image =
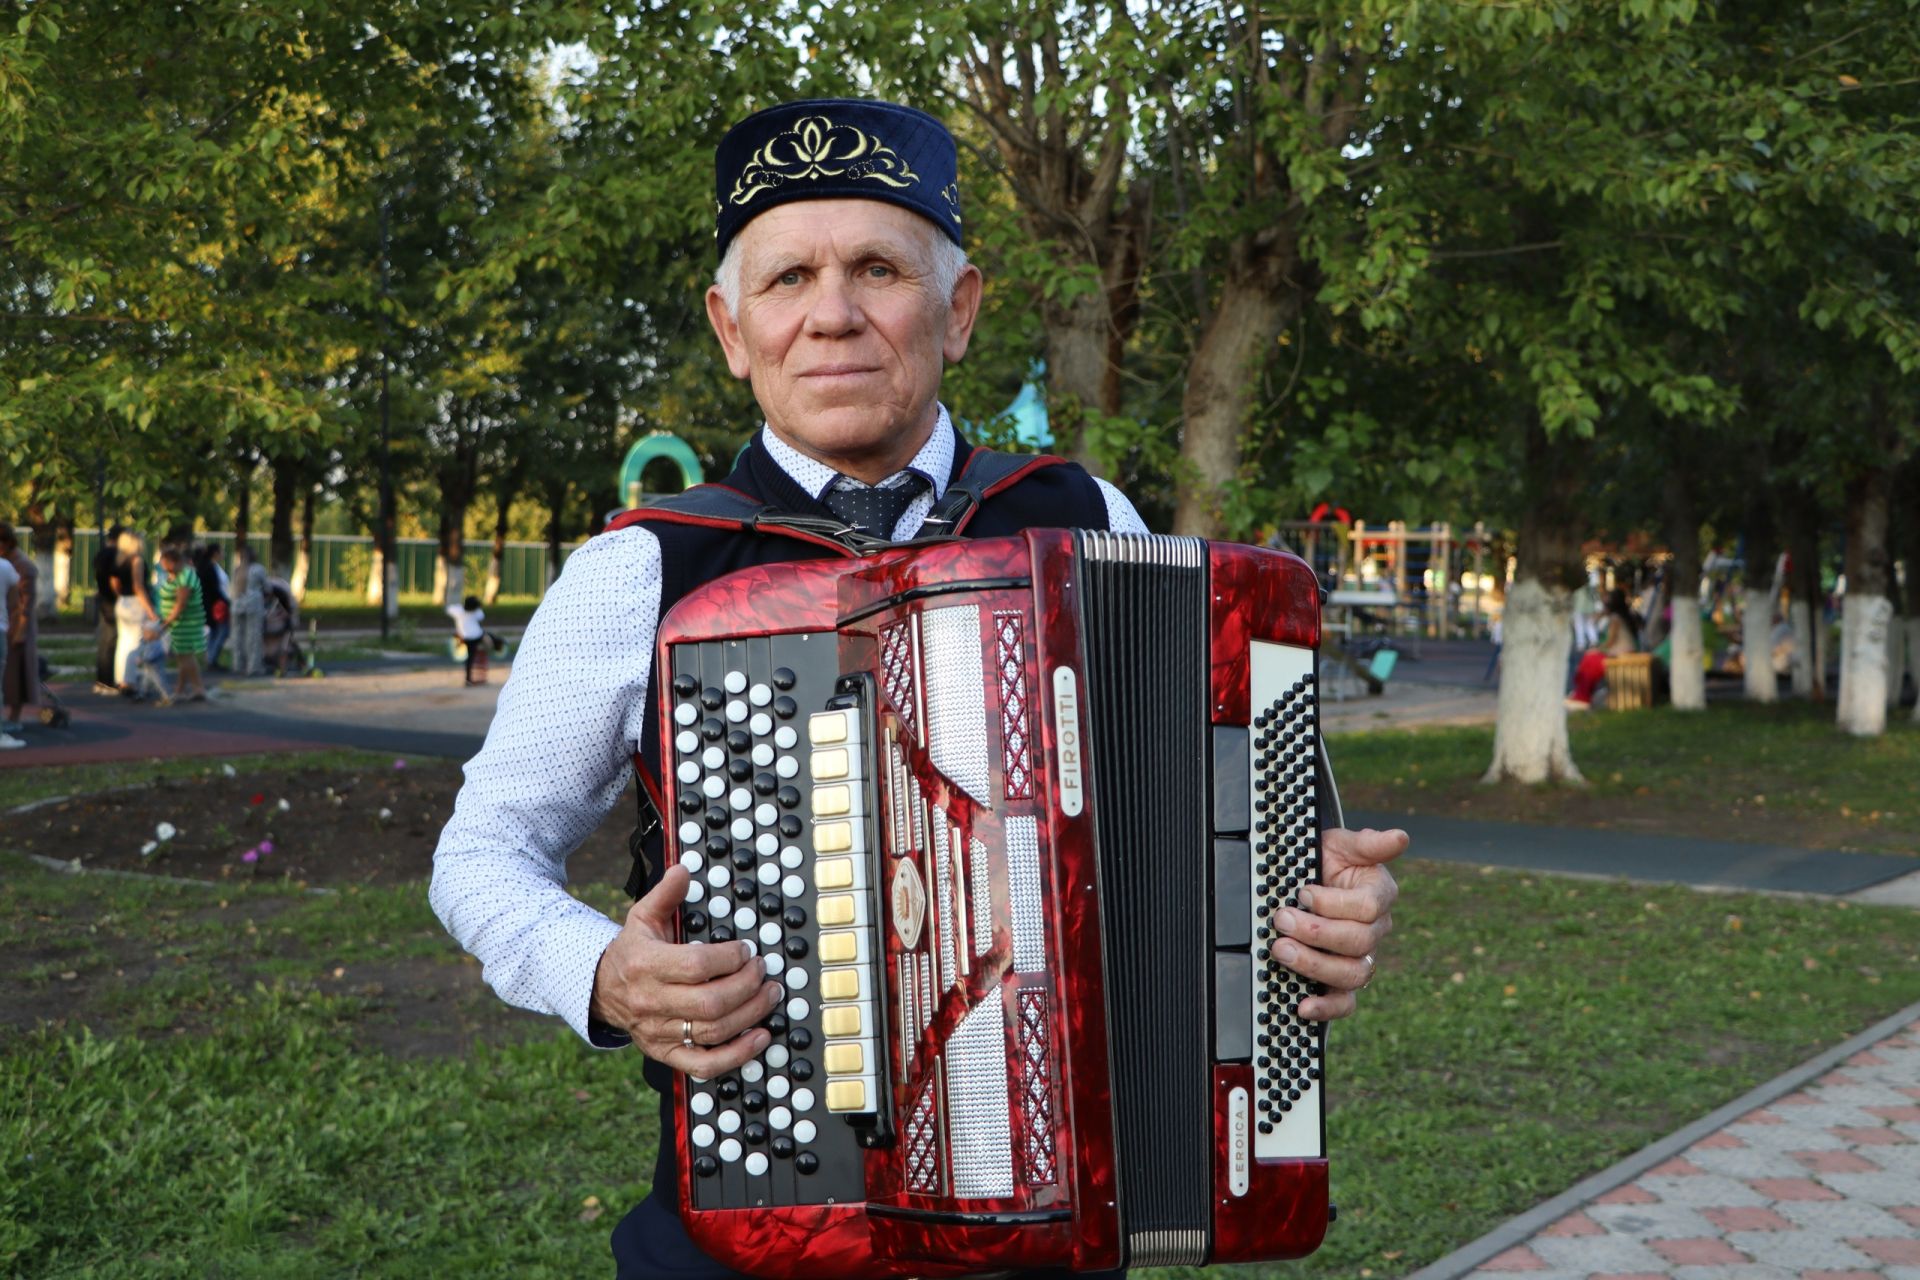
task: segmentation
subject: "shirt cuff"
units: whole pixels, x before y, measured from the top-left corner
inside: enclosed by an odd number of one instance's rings
[[[592,991],[599,960],[622,926],[582,903],[579,909],[540,928],[541,968],[553,985],[546,994],[551,1007],[589,1044],[600,1048],[618,1048],[625,1042],[624,1033],[602,1025],[597,1035],[590,1014]]]

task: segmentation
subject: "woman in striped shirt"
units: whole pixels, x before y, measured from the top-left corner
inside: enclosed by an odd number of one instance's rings
[[[170,648],[177,660],[179,669],[178,700],[195,702],[206,700],[206,692],[199,669],[199,660],[206,650],[206,615],[199,580],[180,545],[170,542],[163,545],[160,554],[160,572],[156,575],[157,601],[161,621],[167,626]]]

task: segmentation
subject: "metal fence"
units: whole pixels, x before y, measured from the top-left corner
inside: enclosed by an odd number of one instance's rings
[[[308,591],[365,591],[371,567],[374,539],[364,535],[315,535],[306,586]],[[504,546],[501,591],[502,595],[541,597],[546,584],[546,543],[511,541]],[[399,538],[396,547],[401,594],[430,594],[434,588],[437,545],[432,538]],[[91,562],[99,540],[97,530],[75,530],[74,577],[76,591],[91,590]],[[468,542],[463,559],[469,591],[478,594],[491,562],[491,542]],[[222,547],[230,568],[234,535],[228,531],[198,532],[196,542]],[[263,534],[253,534],[248,541],[258,554],[266,553],[268,538]],[[562,544],[562,563],[581,543]]]

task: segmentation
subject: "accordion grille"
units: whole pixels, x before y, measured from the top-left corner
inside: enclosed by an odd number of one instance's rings
[[[1210,986],[1208,710],[1208,610],[1205,543],[1199,539],[1078,533],[1093,809],[1098,833],[1103,937],[1117,941],[1106,950],[1107,1013],[1122,1226],[1139,1261],[1202,1263],[1211,1217],[1212,1108],[1208,1067]],[[1132,946],[1127,940],[1150,938],[1160,945]]]

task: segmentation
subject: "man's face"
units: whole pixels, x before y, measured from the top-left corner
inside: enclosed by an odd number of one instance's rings
[[[791,446],[859,479],[875,482],[909,462],[930,429],[944,364],[964,356],[980,301],[980,276],[969,266],[949,298],[939,296],[932,277],[933,252],[940,232],[918,215],[882,202],[841,199],[791,202],[771,209],[743,227],[735,242],[741,263],[739,314],[729,317],[717,288],[708,291],[708,314],[735,376],[749,380],[770,428]]]

